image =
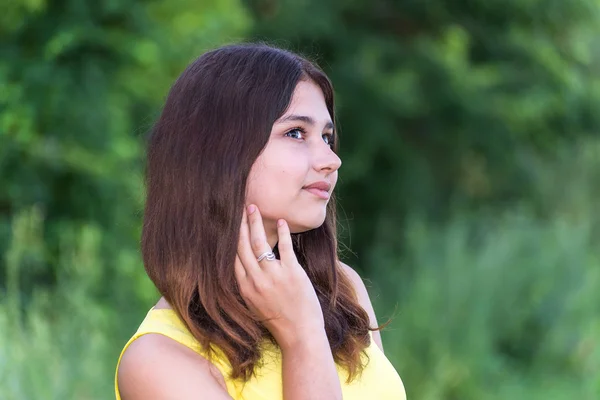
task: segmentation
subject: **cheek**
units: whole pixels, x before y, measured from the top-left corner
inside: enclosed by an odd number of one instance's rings
[[[249,176],[247,194],[247,203],[254,203],[263,209],[284,207],[297,196],[305,182],[307,171],[307,163],[302,161],[301,157],[290,152],[286,151],[275,151],[267,152],[265,151],[257,160],[253,166]]]
[[[335,189],[337,185],[338,175],[338,171],[334,171],[330,176],[330,181],[332,185],[332,189]]]

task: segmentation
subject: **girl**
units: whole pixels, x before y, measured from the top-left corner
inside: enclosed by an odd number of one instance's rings
[[[264,45],[247,44],[223,47],[204,54],[191,64],[175,82],[149,141],[146,176],[147,192],[142,238],[142,251],[145,269],[162,296],[124,348],[117,366],[115,385],[117,400],[166,399],[192,400],[255,399],[406,399],[402,381],[384,354],[373,308],[362,280],[351,268],[339,261],[337,253],[335,204],[333,193],[341,163],[337,153],[333,88],[327,76],[312,63],[293,53]]]

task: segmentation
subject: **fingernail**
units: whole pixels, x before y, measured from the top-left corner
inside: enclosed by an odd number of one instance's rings
[[[284,221],[285,220],[282,219],[278,220],[277,225],[278,226],[280,227],[284,225]]]
[[[248,214],[252,214],[256,209],[257,208],[253,205],[249,205],[248,208]]]

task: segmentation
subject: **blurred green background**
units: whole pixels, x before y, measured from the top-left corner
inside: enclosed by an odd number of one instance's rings
[[[394,318],[383,334],[385,351],[403,378],[409,400],[599,399],[600,391],[600,215],[596,210],[600,196],[600,49],[600,0],[327,0],[0,0],[0,399],[111,399],[117,354],[158,296],[143,270],[138,246],[143,205],[144,140],[171,84],[189,62],[208,49],[243,40],[261,40],[306,54],[317,61],[330,76],[337,91],[342,167],[338,186],[344,259],[366,278],[380,321]]]

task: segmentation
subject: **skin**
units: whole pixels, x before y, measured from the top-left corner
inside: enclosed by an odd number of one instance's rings
[[[325,332],[322,312],[313,287],[292,250],[290,233],[300,232],[319,227],[325,220],[327,201],[306,190],[305,186],[317,181],[325,181],[331,184],[330,192],[334,190],[341,161],[331,149],[333,126],[320,88],[312,82],[300,81],[297,86],[288,110],[273,126],[268,144],[252,167],[248,184],[246,209],[241,223],[235,270],[241,293],[250,309],[266,321],[265,325],[277,341],[282,351],[284,400],[323,399],[342,399],[341,387]],[[134,341],[124,353],[118,374],[121,397],[125,400],[152,399],[198,399],[198,393],[203,393],[201,398],[213,400],[231,399],[226,390],[224,378],[213,364],[188,348],[162,335],[147,334]],[[340,267],[353,283],[360,303],[369,315],[372,328],[378,325],[365,285],[359,275],[347,265],[340,263]],[[279,243],[280,260],[257,262],[256,257],[272,248]],[[172,308],[164,299],[160,299],[154,308]],[[375,343],[382,349],[380,334],[376,331],[372,333]]]
[[[247,192],[246,205],[255,204],[260,210],[264,221],[264,225],[270,247],[274,247],[277,241],[276,221],[280,218],[287,220],[292,233],[307,231],[323,224],[326,214],[327,201],[320,198],[302,188],[317,181],[325,181],[331,184],[330,194],[337,181],[341,160],[333,151],[327,142],[334,132],[332,123],[323,94],[319,87],[312,82],[300,81],[297,86],[288,109],[274,124],[268,144],[255,162],[250,172]]]

